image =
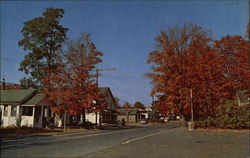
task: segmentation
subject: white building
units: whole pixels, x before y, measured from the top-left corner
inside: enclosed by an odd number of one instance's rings
[[[44,94],[38,94],[35,90],[31,89],[24,89],[22,90],[0,90],[1,95],[0,102],[0,108],[1,126],[5,127],[10,126],[23,126],[36,127],[41,128],[45,126],[45,123],[51,115],[51,112],[49,106],[53,105],[53,103],[46,98]]]
[[[118,114],[116,110],[117,104],[111,91],[109,87],[100,87],[99,90],[99,92],[103,94],[105,97],[106,101],[108,105],[105,109],[100,112],[98,112],[86,113],[86,121],[90,122],[94,124],[97,123],[97,124],[106,123],[116,123],[117,114]]]
[[[105,99],[107,103],[107,107],[99,112],[95,112],[95,110],[96,109],[92,109],[93,112],[88,112],[86,109],[85,116],[85,121],[94,124],[100,125],[106,123],[111,124],[116,123],[116,120],[118,113],[116,110],[117,104],[111,91],[109,87],[100,87],[99,90],[99,92],[105,96]],[[74,125],[81,124],[83,121],[83,117],[82,115],[68,116],[67,114],[66,121],[66,125]],[[60,115],[55,115],[55,126],[58,127],[62,127],[59,125],[62,125],[64,118],[64,114]],[[96,106],[98,109],[98,104]]]

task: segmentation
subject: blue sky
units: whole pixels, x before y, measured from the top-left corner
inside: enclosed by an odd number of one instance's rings
[[[25,75],[18,71],[19,64],[26,52],[17,44],[22,37],[21,30],[24,22],[35,17],[41,16],[42,12],[48,7],[61,8],[65,10],[65,14],[61,22],[62,25],[70,29],[68,35],[69,39],[76,39],[80,37],[80,33],[85,32],[89,33],[98,50],[104,53],[102,64],[98,65],[98,68],[116,68],[116,71],[105,72],[101,72],[100,81],[100,86],[106,86],[110,87],[114,95],[124,101],[128,101],[132,103],[140,101],[146,105],[151,105],[151,98],[149,94],[152,86],[149,79],[145,78],[144,74],[150,72],[150,65],[146,64],[148,54],[155,49],[155,43],[154,39],[159,35],[160,30],[172,25],[187,23],[194,23],[200,25],[213,32],[214,38],[218,39],[226,35],[233,35],[238,34],[243,36],[246,35],[246,29],[248,17],[248,1],[244,0],[198,1],[199,0],[187,1],[144,1],[139,1],[34,1],[1,1],[1,43],[0,47],[1,53],[1,79],[5,76],[6,82],[17,83]]]

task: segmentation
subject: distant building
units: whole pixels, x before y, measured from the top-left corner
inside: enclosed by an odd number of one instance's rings
[[[119,113],[117,119],[118,121],[122,122],[123,119],[126,123],[135,123],[141,120],[141,119],[145,119],[145,115],[142,115],[139,109],[135,108],[136,109],[117,109],[117,110]]]
[[[145,119],[150,120],[156,119],[158,117],[158,113],[152,110],[152,108],[148,107],[144,108],[146,109],[139,109],[139,110],[142,116],[143,114],[145,117]]]

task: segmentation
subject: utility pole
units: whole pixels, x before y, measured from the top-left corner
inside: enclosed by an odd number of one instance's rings
[[[188,128],[190,131],[194,130],[194,126],[193,117],[193,101],[192,100],[193,96],[192,92],[192,88],[190,88],[190,97],[191,101],[190,99],[191,109],[191,122],[188,122]]]
[[[153,119],[157,118],[156,117],[156,114],[154,100],[154,95],[152,95],[152,107],[153,115]]]
[[[96,85],[98,88],[98,84],[99,82],[98,83],[99,75],[99,71],[115,71],[117,69],[115,68],[111,69],[96,69],[96,76],[95,74],[96,78]]]
[[[154,100],[154,95],[152,95],[152,110],[155,111]]]
[[[4,91],[6,87],[5,78],[3,78],[3,84],[2,82],[3,89]]]
[[[65,108],[64,119],[64,133],[66,133],[66,110]]]
[[[191,101],[190,99],[191,105],[191,122],[193,122],[193,108],[192,95],[192,89],[190,89],[190,95]]]

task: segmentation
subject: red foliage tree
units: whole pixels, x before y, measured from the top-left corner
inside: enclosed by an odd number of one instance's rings
[[[133,108],[143,109],[144,111],[145,108],[144,103],[143,105],[140,101],[136,101],[138,102],[135,102]]]
[[[11,84],[1,83],[0,90],[16,90],[21,89],[23,88],[19,85],[15,84]],[[4,84],[5,84],[5,85],[4,86]]]
[[[249,73],[250,68],[249,61],[249,55],[250,49],[249,40],[247,40],[240,36],[236,35],[234,36],[226,36],[222,38],[220,39],[222,40],[216,40],[214,46],[216,50],[217,54],[218,52],[224,60],[223,63],[225,70],[225,72],[226,76],[230,78],[234,83],[234,89],[238,91],[239,90],[247,89],[250,85],[249,78],[250,78]]]
[[[162,31],[160,35],[156,40],[157,42],[158,50],[151,52],[148,58],[148,63],[153,64],[152,68],[153,72],[146,75],[151,78],[154,85],[151,95],[156,95],[157,99],[155,103],[162,115],[167,115],[175,113],[181,114],[181,118],[185,118],[185,116],[191,116],[188,110],[190,107],[190,88],[193,92],[193,104],[195,117],[204,118],[213,115],[215,110],[221,103],[225,99],[231,98],[235,95],[235,91],[244,87],[248,83],[243,79],[249,75],[249,68],[247,62],[249,59],[246,52],[249,51],[249,46],[244,39],[237,37],[226,37],[219,41],[215,41],[215,45],[209,36],[209,32],[198,26],[192,25],[185,25],[182,27],[176,27],[170,28],[166,31]],[[227,54],[231,51],[238,53],[232,53],[230,60]]]
[[[131,104],[129,102],[125,102],[122,107],[122,108],[127,109],[132,109],[133,108]]]
[[[91,42],[88,34],[84,34],[83,39],[69,45],[67,53],[62,53],[62,55],[57,58],[57,68],[50,71],[49,75],[44,79],[45,86],[44,93],[48,95],[50,99],[56,102],[59,106],[52,108],[54,112],[63,113],[65,109],[69,115],[74,115],[79,114],[83,114],[84,118],[83,120],[85,121],[85,112],[87,111],[100,110],[107,105],[104,96],[100,94],[93,78],[95,76],[90,73],[95,67],[95,65],[101,62],[100,56],[102,56],[102,53],[96,50],[94,43]]]

